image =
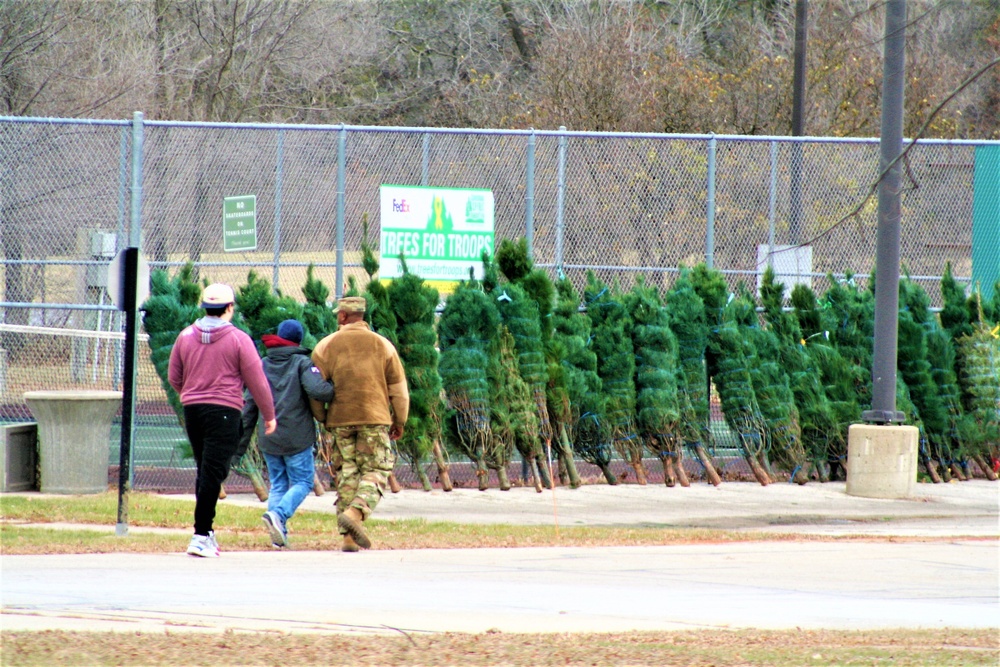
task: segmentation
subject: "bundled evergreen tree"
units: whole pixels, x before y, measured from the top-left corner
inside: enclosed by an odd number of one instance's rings
[[[501,325],[498,335],[491,341],[488,357],[487,376],[490,388],[490,424],[492,441],[486,452],[486,465],[497,472],[501,490],[509,490],[511,486],[507,471],[514,449],[517,448],[531,465],[536,491],[542,491],[535,455],[539,449],[537,416],[529,387],[521,377],[518,368],[518,355],[513,336],[505,325]]]
[[[933,480],[939,478],[932,469],[939,464],[960,479],[964,477],[959,459],[953,459],[951,434],[955,432],[960,413],[951,417],[944,401],[944,394],[949,388],[937,385],[932,374],[927,338],[932,321],[929,308],[931,302],[925,291],[906,276],[899,284],[899,306],[897,367],[910,393],[910,397],[920,414],[926,432],[927,448],[920,457]]]
[[[646,476],[642,461],[644,446],[637,433],[635,423],[636,391],[634,378],[635,372],[635,356],[631,339],[628,335],[628,315],[624,307],[621,295],[617,289],[613,290],[597,278],[593,271],[588,271],[584,297],[592,328],[593,348],[598,360],[598,373],[601,378],[606,398],[605,417],[611,436],[612,444],[619,455],[634,469],[639,484],[646,484]]]
[[[504,238],[496,250],[496,265],[507,280],[521,288],[537,307],[538,334],[546,367],[542,393],[537,384],[531,380],[532,372],[522,368],[522,375],[532,388],[534,399],[538,408],[540,434],[546,445],[546,455],[550,454],[553,441],[559,460],[560,476],[568,479],[573,488],[580,486],[580,479],[575,467],[574,455],[571,442],[560,433],[560,426],[552,421],[566,415],[565,411],[561,416],[548,404],[549,394],[554,391],[556,395],[554,400],[563,400],[564,396],[560,394],[561,362],[560,347],[552,345],[553,321],[553,310],[555,299],[555,287],[547,272],[534,267],[528,249],[526,238],[522,237],[516,242]],[[535,347],[532,337],[526,341],[512,328],[519,354],[530,353],[525,347]]]
[[[732,304],[737,323],[744,335],[755,396],[766,429],[764,433],[765,439],[764,457],[757,457],[766,471],[771,474],[770,464],[772,460],[790,473],[792,481],[802,485],[808,482],[806,470],[807,458],[802,441],[798,410],[794,398],[788,373],[781,360],[779,339],[773,331],[760,326],[754,298],[742,282],[738,289],[739,295]]]
[[[822,316],[819,330],[828,333],[830,342],[846,360],[851,370],[858,404],[863,411],[871,407],[872,388],[871,383],[874,325],[874,296],[870,290],[863,291],[859,289],[852,275],[848,274],[842,282],[829,275],[830,286],[821,299],[818,308]],[[855,421],[860,418],[859,414],[852,417]],[[807,335],[814,333],[803,328]]]
[[[142,306],[143,327],[148,335],[148,342],[151,352],[151,358],[169,403],[174,410],[180,424],[184,426],[183,408],[178,395],[168,381],[168,370],[170,354],[180,331],[192,323],[201,316],[200,299],[202,289],[194,278],[194,266],[189,262],[183,266],[172,279],[165,270],[154,270],[150,277],[150,295]]]
[[[631,323],[630,334],[635,354],[636,418],[639,434],[653,453],[660,459],[663,466],[665,484],[672,488],[679,479],[682,486],[688,486],[689,482],[683,467],[683,440],[679,436],[680,409],[678,405],[677,372],[677,341],[669,326],[669,318],[656,286],[646,284],[643,276],[639,276],[633,288],[625,297],[625,305]]]
[[[540,328],[537,303],[516,283],[506,282],[501,285],[497,272],[497,267],[489,257],[484,254],[484,286],[492,285],[491,293],[505,327],[511,334],[516,356],[518,374],[528,389],[535,413],[535,428],[529,433],[522,430],[523,436],[517,438],[518,450],[529,467],[537,488],[543,486],[551,488],[544,444],[551,441],[551,427],[549,422],[545,391],[548,381],[548,374]],[[512,415],[519,416],[520,412],[514,411]]]
[[[766,425],[757,400],[751,371],[752,357],[756,354],[739,323],[740,312],[747,306],[740,300],[735,299],[723,308],[720,324],[710,335],[707,354],[713,361],[710,367],[711,377],[720,397],[721,407],[726,423],[737,439],[737,443],[754,477],[764,486],[773,481],[761,463],[766,445]],[[710,297],[710,303],[717,303],[719,299]]]
[[[580,298],[571,281],[564,277],[556,285],[558,297],[552,320],[553,324],[552,345],[555,350],[554,356],[560,360],[558,368],[549,370],[550,382],[556,385],[549,392],[549,410],[558,415],[552,421],[561,428],[561,437],[572,441],[574,450],[586,461],[599,467],[609,484],[617,485],[617,479],[610,469],[611,454],[610,435],[605,418],[605,400],[602,383],[597,371],[597,357],[592,347],[591,322],[587,315],[580,310]]]
[[[387,289],[397,323],[398,349],[407,378],[410,395],[410,412],[404,436],[397,444],[400,454],[411,463],[425,490],[431,490],[431,483],[419,462],[432,455],[437,466],[439,479],[445,492],[452,490],[449,468],[441,442],[445,406],[441,397],[442,383],[438,369],[439,355],[436,345],[437,337],[434,325],[435,312],[439,299],[438,291],[425,284],[423,279],[409,271],[404,258],[400,256],[403,270],[401,277],[392,280]]]
[[[986,472],[990,463],[1000,458],[1000,372],[1000,324],[994,326],[986,320],[983,311],[977,308],[976,322],[970,324],[971,332],[958,338],[958,349],[961,365],[959,380],[962,387],[965,410],[972,422],[966,433],[966,443],[977,463]],[[973,301],[978,304],[981,297],[978,291],[973,294]]]
[[[448,411],[445,422],[453,444],[476,464],[480,491],[488,488],[486,461],[487,452],[493,445],[490,422],[490,390],[487,378],[488,357],[487,352],[500,327],[500,317],[493,300],[484,292],[480,283],[470,278],[458,285],[454,293],[448,298],[438,323],[438,338],[441,351],[439,369],[448,404]]]
[[[800,326],[794,316],[783,309],[784,285],[776,280],[772,266],[768,266],[763,275],[760,291],[764,316],[770,329],[778,339],[778,354],[779,362],[788,375],[799,417],[800,430],[806,453],[821,481],[828,481],[827,463],[832,453],[838,456],[846,452],[846,443],[842,440],[834,413],[821,380],[819,369],[814,361],[805,350],[805,343]]]
[[[391,302],[388,290],[375,276],[380,267],[379,259],[375,255],[374,247],[368,238],[368,220],[366,212],[362,219],[363,232],[361,244],[362,258],[362,266],[368,277],[363,296],[365,297],[367,306],[365,314],[365,320],[370,326],[372,330],[388,339],[398,349],[397,328],[397,320]]]
[[[330,293],[329,288],[314,275],[314,266],[311,262],[307,269],[307,278],[303,290],[305,301],[302,314],[302,322],[311,339],[303,338],[303,345],[309,348],[314,347],[316,342],[338,329],[337,319],[328,300]]]
[[[837,479],[840,472],[846,473],[846,461],[849,426],[860,419],[861,410],[856,389],[858,381],[856,368],[851,365],[829,341],[829,331],[825,328],[815,293],[807,286],[799,284],[793,288],[791,298],[794,316],[801,329],[801,344],[816,370],[826,396],[835,425],[832,437],[828,440],[827,457],[830,479]]]
[[[666,304],[669,315],[669,325],[677,340],[678,348],[677,380],[680,438],[693,451],[705,470],[706,480],[717,486],[721,483],[721,478],[706,449],[710,445],[708,380],[705,362],[709,328],[706,322],[704,303],[695,290],[690,278],[690,270],[682,269],[678,278],[666,296]]]

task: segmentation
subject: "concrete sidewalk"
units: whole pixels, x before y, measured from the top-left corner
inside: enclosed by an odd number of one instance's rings
[[[692,526],[803,534],[804,540],[636,547],[483,549],[341,552],[231,552],[225,551],[219,560],[196,559],[182,554],[109,554],[66,556],[2,556],[0,631],[55,628],[77,630],[343,632],[572,632],[754,627],[759,628],[1000,627],[1000,484],[977,481],[943,485],[919,485],[914,499],[878,500],[845,496],[843,484],[771,485],[729,483],[678,488],[598,485],[537,493],[531,488],[484,492],[462,489],[450,493],[409,490],[387,496],[375,514],[378,519],[411,518],[489,523]],[[335,494],[308,498],[306,507],[331,512]],[[815,533],[867,536],[871,539],[809,541]],[[231,496],[224,501],[264,507],[254,496]],[[923,539],[892,542],[891,535],[915,535]]]

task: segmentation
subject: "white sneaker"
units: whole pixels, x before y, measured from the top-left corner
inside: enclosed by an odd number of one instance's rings
[[[273,546],[281,548],[287,546],[287,532],[279,515],[273,511],[268,511],[263,514],[262,519],[269,532]]]
[[[220,556],[219,548],[214,535],[214,531],[207,536],[197,535],[193,535],[187,549],[187,554],[194,556],[209,558],[216,558]]]

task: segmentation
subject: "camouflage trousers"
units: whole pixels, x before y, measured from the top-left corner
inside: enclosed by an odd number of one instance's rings
[[[364,519],[368,518],[384,494],[389,474],[393,471],[395,459],[388,433],[390,427],[383,425],[360,425],[333,429],[334,443],[342,461],[337,481],[337,509],[340,513],[352,506],[361,511]]]

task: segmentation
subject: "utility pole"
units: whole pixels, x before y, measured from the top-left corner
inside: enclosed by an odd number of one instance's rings
[[[902,168],[899,160],[902,150],[906,0],[887,0],[886,7],[878,197],[878,221],[876,259],[872,407],[860,415],[865,423],[851,425],[849,429],[846,491],[848,495],[883,498],[903,498],[912,496],[916,484],[919,429],[903,424],[904,415],[896,409],[897,356]]]
[[[797,0],[795,11],[794,59],[793,80],[793,104],[791,124],[791,133],[793,137],[803,136],[803,124],[805,97],[807,26],[808,0]],[[791,160],[789,242],[795,246],[801,242],[802,230],[802,142],[793,142],[791,148]]]

